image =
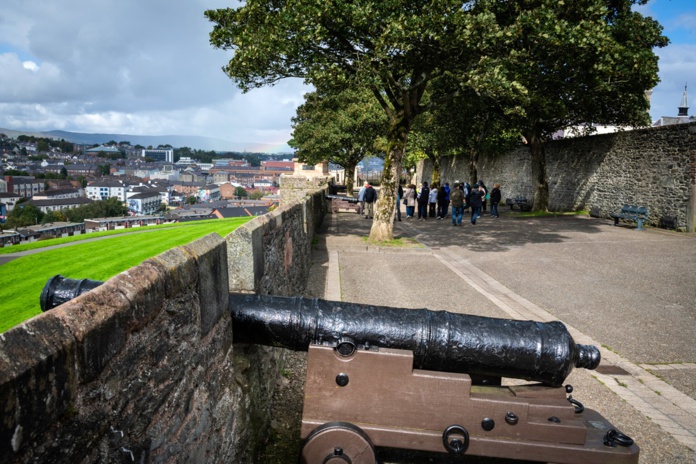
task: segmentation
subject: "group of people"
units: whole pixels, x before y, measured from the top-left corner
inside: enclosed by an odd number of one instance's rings
[[[373,218],[374,212],[374,204],[377,199],[377,193],[370,183],[366,181],[359,191],[358,200],[361,205],[361,209],[364,215],[365,219],[369,219]]]
[[[427,182],[423,182],[419,190],[414,184],[407,185],[405,191],[400,185],[397,200],[397,219],[401,220],[400,215],[399,200],[403,200],[405,205],[407,218],[413,218],[417,206],[418,220],[426,220],[430,217],[439,220],[447,218],[450,203],[452,207],[451,217],[453,226],[461,226],[464,210],[470,210],[471,216],[470,222],[473,226],[486,210],[490,203],[490,216],[495,218],[499,217],[498,206],[501,200],[500,184],[496,183],[489,192],[483,181],[479,180],[473,186],[466,182],[456,181],[452,189],[447,181],[444,185],[433,184],[431,189]]]
[[[413,218],[417,213],[417,219],[425,221],[430,217],[439,220],[445,219],[449,216],[448,211],[451,204],[452,209],[451,216],[453,226],[461,226],[464,211],[469,210],[471,215],[470,224],[475,225],[477,221],[486,211],[490,204],[490,216],[495,218],[499,217],[498,206],[501,200],[500,184],[496,183],[489,192],[483,181],[479,180],[473,186],[466,182],[456,181],[451,189],[448,181],[441,186],[434,182],[431,189],[426,181],[422,183],[420,189],[413,184],[406,185],[405,189],[400,184],[398,187],[396,207],[396,220],[401,221],[400,204],[403,200],[406,210],[406,219]],[[377,199],[377,193],[369,182],[365,182],[358,195],[358,199],[361,204],[365,219],[373,219],[374,211],[374,204]]]

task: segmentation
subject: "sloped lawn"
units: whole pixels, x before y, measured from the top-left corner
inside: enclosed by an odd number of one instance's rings
[[[61,248],[52,249],[19,258],[0,266],[0,333],[40,313],[39,302],[40,293],[49,278],[61,273],[64,277],[79,279],[86,278],[97,280],[105,280],[171,248],[189,243],[214,231],[223,237],[252,218],[234,218],[232,219],[207,221],[200,223],[181,224],[181,227],[160,229],[143,233],[134,232],[121,234],[101,240],[75,244]],[[89,234],[83,238],[93,238]]]

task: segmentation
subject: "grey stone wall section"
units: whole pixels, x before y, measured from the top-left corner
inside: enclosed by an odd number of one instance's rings
[[[325,189],[297,192],[290,197],[301,199],[297,202],[283,206],[271,212],[256,218],[226,236],[229,272],[229,291],[279,295],[286,296],[301,294],[306,284],[310,266],[311,243],[315,232],[321,223],[326,212]]]
[[[227,287],[225,241],[218,236],[210,235],[187,246],[170,250],[111,279],[102,286],[4,333],[0,338],[0,390],[3,400],[3,419],[0,431],[0,462],[224,462],[232,462],[253,444],[239,442],[234,418],[246,412],[238,410],[240,390],[233,374],[231,320],[226,298],[221,298]]]
[[[620,209],[623,204],[638,204],[649,208],[651,225],[657,225],[662,217],[676,217],[678,229],[693,230],[696,224],[695,172],[696,123],[677,125],[553,141],[546,144],[547,175],[550,196],[549,207],[550,211],[570,211],[598,208],[601,216],[609,219],[609,213]],[[521,195],[533,198],[530,155],[527,146],[521,146],[511,152],[487,157],[479,161],[478,174],[490,189],[495,182],[500,183],[503,199]],[[469,169],[466,159],[453,157],[441,161],[441,174],[443,181],[453,182],[457,180],[468,181]],[[431,180],[432,168],[430,162],[426,160],[419,165],[418,179]]]

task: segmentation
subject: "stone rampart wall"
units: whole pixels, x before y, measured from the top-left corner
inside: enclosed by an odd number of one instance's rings
[[[0,463],[50,462],[54,463],[191,462],[254,462],[254,452],[265,435],[269,419],[268,403],[279,375],[280,352],[271,348],[232,346],[232,325],[227,296],[229,291],[257,291],[284,295],[302,293],[307,278],[313,233],[325,213],[322,191],[252,221],[224,239],[215,234],[168,251],[110,279],[105,284],[57,308],[36,317],[0,335],[0,391],[3,419],[0,428]],[[233,277],[236,263],[228,261],[228,247],[263,254],[250,259],[261,266],[254,269],[254,288],[238,285]]]
[[[649,207],[651,224],[658,224],[661,217],[676,217],[678,228],[693,230],[695,217],[693,211],[695,175],[696,169],[696,123],[686,124],[553,141],[546,144],[547,177],[549,184],[551,211],[565,211],[598,208],[601,216],[605,217],[625,204],[638,204]],[[479,161],[478,174],[490,189],[495,182],[500,183],[503,199],[519,195],[533,197],[530,154],[527,147],[521,147],[509,153],[488,157]],[[441,176],[443,181],[468,180],[468,163],[461,158],[448,158],[441,162]],[[432,172],[431,164],[426,161],[419,166],[419,179],[430,180]]]

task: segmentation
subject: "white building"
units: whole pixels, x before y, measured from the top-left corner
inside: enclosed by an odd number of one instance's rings
[[[122,202],[126,202],[126,187],[121,181],[95,181],[89,183],[85,189],[87,198],[94,200],[105,200],[112,197],[116,197]]]
[[[160,161],[169,163],[173,163],[174,152],[173,149],[143,149],[141,152],[141,156],[144,158],[150,158],[155,161]]]
[[[155,191],[138,193],[129,197],[127,201],[127,205],[130,213],[134,215],[149,215],[157,211],[161,207],[162,203],[161,198],[159,193]]]

